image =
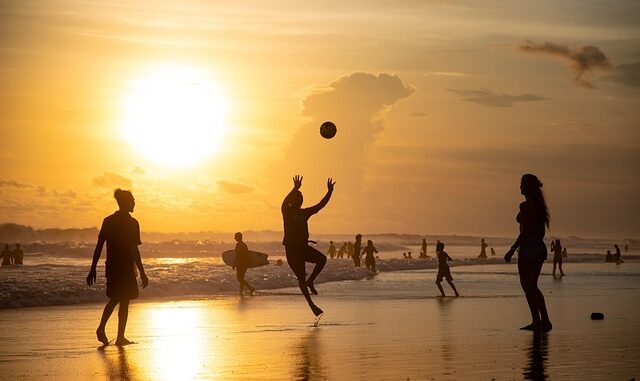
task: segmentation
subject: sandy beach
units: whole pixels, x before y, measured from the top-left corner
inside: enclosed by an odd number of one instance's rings
[[[555,328],[547,335],[537,335],[517,329],[529,320],[524,298],[518,288],[515,267],[506,265],[462,266],[454,269],[454,277],[463,297],[437,298],[433,269],[384,273],[370,279],[327,283],[320,286],[318,302],[326,312],[318,327],[313,327],[312,315],[295,289],[270,290],[254,297],[191,298],[177,301],[159,300],[140,301],[132,305],[127,336],[138,343],[121,349],[114,346],[99,348],[94,332],[102,308],[101,304],[0,310],[0,375],[2,379],[188,380],[193,379],[476,379],[484,380],[539,379],[629,379],[640,375],[640,311],[636,308],[640,295],[639,263],[628,263],[624,266],[600,264],[577,264],[566,270],[570,275],[560,279],[551,277],[546,265],[540,283],[546,297]],[[588,315],[595,311],[605,312],[604,321],[591,321]],[[114,336],[116,318],[110,321],[107,332]]]

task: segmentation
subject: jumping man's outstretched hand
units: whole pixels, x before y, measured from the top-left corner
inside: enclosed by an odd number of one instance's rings
[[[295,191],[296,190],[300,189],[302,185],[302,181],[303,177],[298,175],[297,175],[293,177],[294,187]]]
[[[327,187],[328,191],[333,192],[335,183],[332,179],[333,178],[329,178],[327,181]]]

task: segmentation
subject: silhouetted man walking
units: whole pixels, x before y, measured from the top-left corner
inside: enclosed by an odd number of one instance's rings
[[[138,292],[134,265],[138,268],[141,278],[141,285],[144,289],[148,284],[148,279],[145,273],[138,248],[141,243],[139,222],[129,214],[134,211],[135,201],[130,191],[118,189],[113,194],[119,206],[119,210],[104,219],[99,235],[93,258],[91,269],[86,279],[88,285],[94,284],[96,280],[96,268],[105,241],[107,246],[106,270],[105,274],[107,282],[106,295],[110,298],[104,309],[101,320],[96,332],[98,340],[105,345],[110,344],[105,332],[105,327],[115,307],[119,303],[118,318],[118,332],[115,344],[121,346],[134,343],[124,337],[128,314],[129,301],[138,298]]]

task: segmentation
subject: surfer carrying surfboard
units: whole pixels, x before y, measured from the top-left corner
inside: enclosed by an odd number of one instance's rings
[[[237,232],[234,237],[237,243],[235,247],[235,260],[233,268],[237,271],[237,279],[240,285],[240,289],[239,293],[242,297],[245,286],[250,290],[250,294],[252,295],[255,293],[255,289],[244,278],[248,267],[249,255],[249,251],[247,245],[243,241],[243,236],[241,232]]]
[[[293,179],[293,188],[285,198],[281,208],[284,226],[284,233],[283,244],[285,248],[287,261],[297,278],[302,292],[315,316],[320,316],[324,312],[312,302],[309,290],[315,295],[319,294],[312,283],[322,270],[327,260],[325,255],[309,245],[308,219],[326,206],[332,195],[335,183],[330,177],[327,181],[327,193],[319,203],[309,208],[302,208],[303,196],[300,190],[303,178],[297,175]],[[305,262],[315,263],[314,272],[306,279]]]

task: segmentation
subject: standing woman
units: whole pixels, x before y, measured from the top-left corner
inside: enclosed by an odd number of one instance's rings
[[[526,174],[521,177],[520,191],[526,200],[519,205],[519,212],[516,219],[520,226],[520,233],[517,239],[505,256],[505,260],[508,264],[517,249],[518,251],[518,268],[521,287],[525,294],[532,318],[532,323],[520,329],[538,331],[548,331],[552,329],[552,324],[549,319],[544,297],[537,284],[543,264],[547,257],[547,248],[543,239],[550,220],[549,213],[542,190],[543,183],[533,174]]]
[[[561,244],[559,239],[555,239],[553,246],[552,244],[553,249],[552,250],[554,254],[553,261],[553,275],[555,278],[556,270],[556,266],[558,266],[560,271],[560,275],[563,276],[565,275],[562,268],[562,263],[563,259],[562,257],[562,253],[564,249]]]

